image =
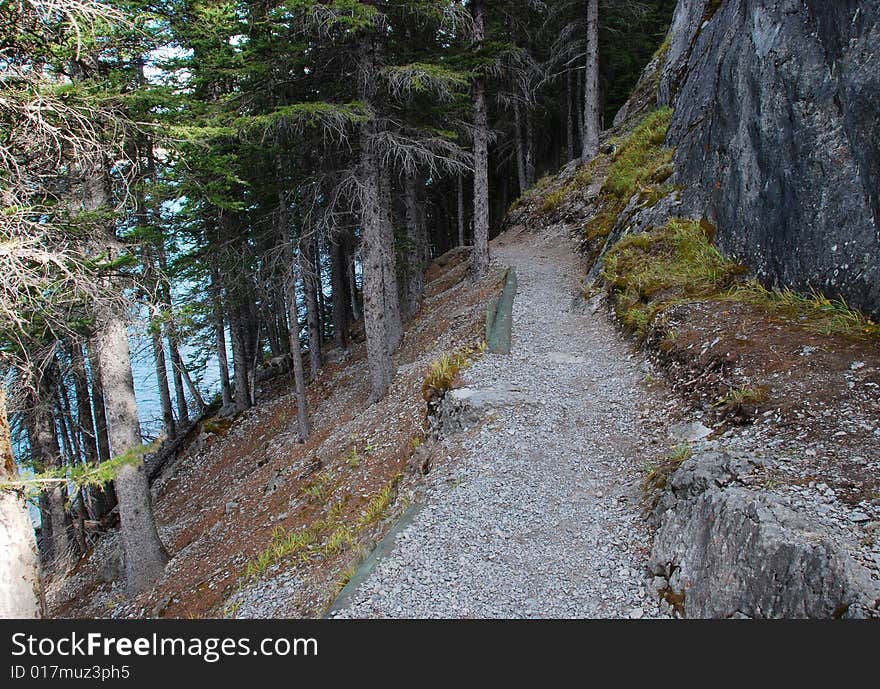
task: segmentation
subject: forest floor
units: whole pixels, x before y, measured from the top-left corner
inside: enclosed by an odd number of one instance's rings
[[[379,404],[368,403],[369,386],[363,332],[357,333],[349,351],[329,350],[326,364],[308,390],[313,432],[306,443],[300,442],[291,376],[282,375],[262,385],[256,406],[232,420],[207,419],[179,460],[167,466],[153,485],[154,504],[161,537],[172,558],[156,587],[134,598],[126,596],[120,581],[118,533],[113,528],[102,534],[96,546],[64,576],[50,580],[46,593],[51,617],[307,617],[321,615],[347,580],[352,567],[385,533],[406,506],[415,480],[404,471],[426,428],[426,403],[422,396],[422,383],[433,361],[445,353],[476,347],[482,339],[486,303],[498,290],[499,275],[493,273],[475,285],[469,278],[469,251],[456,249],[434,262],[428,271],[426,294],[421,310],[407,325],[403,344],[394,359],[398,370],[388,395]]]

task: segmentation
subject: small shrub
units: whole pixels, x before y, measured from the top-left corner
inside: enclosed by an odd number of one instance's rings
[[[732,390],[718,399],[713,406],[722,412],[730,415],[740,422],[746,422],[758,414],[761,406],[768,401],[770,397],[768,388],[761,386],[744,386]]]
[[[552,192],[545,197],[542,206],[542,211],[545,213],[549,213],[553,212],[559,208],[568,196],[568,192],[567,187],[556,191]]]
[[[359,467],[361,462],[361,458],[357,451],[357,447],[353,446],[350,452],[346,457],[346,462],[350,469],[354,469]]]
[[[472,358],[485,351],[486,347],[485,343],[481,343],[477,348],[466,347],[452,354],[444,353],[439,359],[433,362],[430,369],[423,382],[422,391],[423,398],[430,403],[442,398],[454,385],[459,373],[468,366]]]
[[[689,445],[684,444],[677,447],[674,451],[656,466],[650,468],[644,480],[643,488],[645,493],[650,499],[651,507],[656,506],[657,494],[666,488],[669,479],[681,465],[684,462],[692,456],[692,451]]]

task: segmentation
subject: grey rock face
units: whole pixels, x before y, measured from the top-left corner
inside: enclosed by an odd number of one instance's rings
[[[805,290],[813,287],[837,296],[875,316],[880,315],[880,139],[880,0],[726,0],[713,12],[711,0],[680,0],[671,29],[672,40],[658,90],[659,103],[675,106],[667,143],[676,147],[676,182],[683,185],[683,211],[695,217],[704,216],[719,227],[717,240],[721,249],[743,260],[766,281]]]
[[[655,585],[666,599],[674,602],[682,616],[700,618],[821,618],[866,616],[874,608],[877,592],[865,573],[817,528],[790,510],[775,495],[738,486],[738,479],[758,466],[752,459],[714,452],[687,460],[671,478],[656,511],[660,525],[654,541],[650,566],[655,577]]]

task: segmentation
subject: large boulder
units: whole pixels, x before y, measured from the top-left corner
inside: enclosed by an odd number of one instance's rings
[[[659,525],[653,545],[650,564],[659,593],[682,616],[696,618],[812,618],[863,617],[877,614],[878,590],[864,571],[821,528],[793,512],[773,493],[744,486],[742,480],[761,463],[747,457],[709,451],[686,461],[669,479],[654,513]]]

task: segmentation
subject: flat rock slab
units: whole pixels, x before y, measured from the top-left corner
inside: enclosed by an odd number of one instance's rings
[[[494,387],[481,389],[468,387],[451,390],[442,401],[438,416],[439,433],[445,436],[471,428],[480,423],[492,413],[513,408],[538,404],[537,400],[522,389],[512,385],[501,384]]]
[[[567,365],[580,365],[585,363],[585,358],[562,352],[551,352],[547,357],[548,362],[552,364]]]
[[[695,442],[706,439],[711,435],[713,431],[700,422],[698,422],[676,424],[669,427],[669,437],[680,442]]]
[[[525,391],[514,386],[500,386],[486,389],[478,389],[465,387],[453,390],[449,393],[452,402],[470,407],[479,410],[503,408],[523,404],[537,404],[536,400]]]

